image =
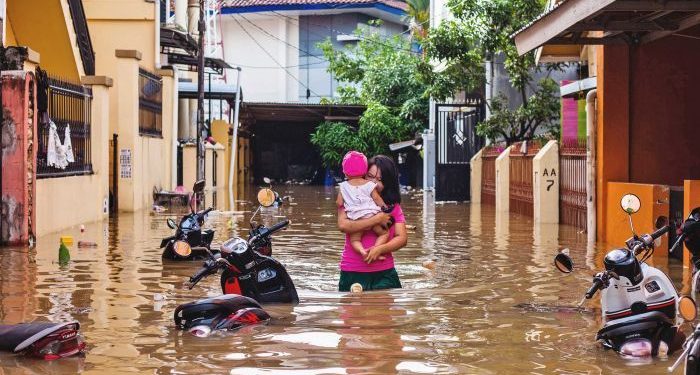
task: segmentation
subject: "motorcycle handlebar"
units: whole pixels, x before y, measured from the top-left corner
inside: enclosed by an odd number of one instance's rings
[[[671,226],[667,225],[657,230],[650,235],[654,241],[660,237],[665,234],[669,231],[670,227]]]
[[[271,234],[289,225],[290,221],[286,219],[282,221],[275,224],[269,228],[269,233]]]
[[[213,210],[213,207],[209,207],[211,208],[208,208],[204,210],[197,215],[201,216],[205,216],[206,215]]]
[[[588,291],[587,291],[585,295],[586,299],[591,299],[596,292],[603,286],[603,282],[600,278],[596,277],[593,280],[593,284]]]
[[[190,285],[189,289],[191,289],[204,277],[208,275],[213,267],[213,265],[208,262],[206,262],[203,267],[192,276],[190,277],[189,282],[190,280]],[[216,264],[215,262],[214,265]]]

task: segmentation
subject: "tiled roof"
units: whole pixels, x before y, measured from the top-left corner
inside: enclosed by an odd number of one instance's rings
[[[536,18],[520,29],[513,33],[510,37],[513,38],[518,34],[522,32],[527,29],[540,20],[552,12],[560,6],[564,4],[567,0],[556,0],[550,5],[549,9],[546,10],[542,13]]]
[[[407,5],[404,1],[396,0],[224,0],[222,6],[225,8],[238,8],[262,6],[273,6],[296,5],[337,5],[342,8],[343,5],[367,5],[382,4],[394,8],[402,10],[407,10]]]

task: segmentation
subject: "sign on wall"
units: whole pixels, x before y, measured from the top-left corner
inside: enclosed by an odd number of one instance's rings
[[[132,177],[132,166],[131,149],[121,149],[120,152],[119,162],[120,164],[120,178],[126,179]]]

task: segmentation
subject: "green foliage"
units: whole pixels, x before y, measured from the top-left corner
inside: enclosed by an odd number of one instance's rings
[[[541,68],[536,66],[534,52],[519,56],[510,36],[537,17],[544,10],[544,0],[449,0],[448,4],[454,16],[454,20],[446,21],[430,31],[424,43],[426,54],[433,64],[437,64],[436,70],[426,62],[420,69],[421,77],[429,86],[428,93],[438,100],[443,100],[463,91],[467,92],[480,91],[487,79],[484,73],[484,63],[501,55],[512,86],[520,93],[522,105],[512,111],[504,96],[495,97],[489,104],[492,116],[489,120],[478,127],[478,133],[494,140],[499,137],[510,143],[535,137],[535,131],[540,129],[555,131],[552,122],[559,115],[559,103],[556,99],[556,85],[550,80],[535,85],[533,74]],[[546,66],[547,70],[557,69],[557,66]],[[535,90],[528,98],[528,90]]]
[[[353,149],[359,150],[369,156],[389,152],[388,144],[412,138],[415,133],[427,126],[428,100],[425,94],[427,87],[425,83],[418,78],[418,69],[421,63],[421,57],[411,51],[410,42],[398,36],[386,39],[381,38],[379,34],[364,33],[358,30],[359,42],[342,50],[335,49],[329,39],[318,45],[330,63],[328,69],[341,84],[337,90],[338,94],[337,102],[344,104],[359,104],[367,106],[364,114],[360,117],[358,129],[353,129],[342,123],[334,122],[323,123],[312,136],[311,141],[319,149],[325,166],[332,167],[338,166],[346,152]],[[325,98],[323,102],[331,102]]]

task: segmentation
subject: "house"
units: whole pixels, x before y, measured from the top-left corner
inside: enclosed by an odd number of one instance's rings
[[[337,49],[359,41],[362,37],[355,34],[357,28],[389,37],[396,35],[409,36],[405,17],[406,3],[395,0],[303,0],[299,1],[281,0],[228,0],[223,2],[220,21],[224,59],[232,65],[241,67],[241,84],[243,88],[243,104],[241,108],[241,126],[253,164],[246,166],[254,172],[252,178],[259,180],[266,176],[281,181],[294,180],[298,181],[309,180],[321,181],[324,174],[320,157],[310,142],[310,136],[320,122],[326,120],[356,123],[363,110],[360,106],[332,105],[321,103],[322,98],[332,99],[337,97],[338,82],[327,72],[328,64],[317,44],[329,39]],[[383,21],[379,26],[370,21],[377,19]]]
[[[635,216],[636,232],[652,231],[657,218],[663,216],[679,219],[687,216],[691,208],[700,205],[700,194],[697,181],[700,177],[700,161],[695,155],[697,147],[695,141],[700,134],[696,121],[699,115],[697,85],[700,81],[698,40],[700,36],[700,1],[563,0],[513,36],[520,54],[542,47],[543,55],[555,50],[588,47],[595,50],[595,69],[589,72],[597,81],[596,93],[589,95],[595,99],[595,218],[597,239],[620,245],[629,232],[626,216],[618,207],[621,196],[626,193],[636,194],[642,201],[641,211]]]
[[[152,208],[154,190],[170,190],[183,183],[177,179],[184,168],[177,169],[179,151],[178,137],[183,126],[190,127],[190,123],[179,124],[180,77],[196,81],[195,44],[188,32],[167,27],[168,12],[160,12],[166,1],[43,0],[38,2],[6,0],[1,5],[3,53],[9,63],[3,67],[3,107],[9,108],[11,116],[4,116],[4,120],[12,121],[12,127],[18,146],[2,160],[2,192],[4,209],[0,227],[3,242],[26,242],[34,237],[106,218],[110,211],[136,211]],[[206,145],[209,162],[206,167],[210,190],[223,187],[227,179],[221,178],[213,185],[215,171],[223,174],[223,145]],[[229,66],[219,59],[206,56],[207,70],[220,74]],[[195,165],[194,152],[189,152],[193,156],[183,163]],[[67,158],[69,141],[72,149]]]

